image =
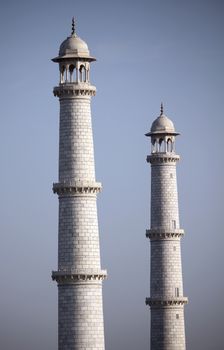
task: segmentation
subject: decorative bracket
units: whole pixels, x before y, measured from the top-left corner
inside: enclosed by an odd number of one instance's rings
[[[147,229],[146,232],[146,237],[150,239],[151,240],[165,239],[180,238],[184,236],[184,230],[182,229]]]
[[[56,87],[54,87],[53,92],[54,96],[56,96],[60,98],[69,98],[76,97],[81,96],[79,97],[88,96],[95,96],[96,92],[96,87],[88,84],[86,83],[63,83]]]
[[[168,153],[154,153],[152,154],[147,156],[146,160],[148,163],[155,164],[168,163],[172,162],[173,163],[179,161],[180,157],[179,155]]]
[[[90,281],[88,282],[97,281],[101,281],[107,278],[107,271],[105,270],[102,270],[98,271],[94,271],[96,272],[90,271],[82,271],[84,272],[78,271],[69,272],[65,271],[52,271],[52,280],[54,280],[58,282],[58,284],[71,284],[77,282],[83,282]]]
[[[59,195],[71,195],[96,194],[100,192],[102,188],[102,186],[100,182],[92,182],[80,181],[76,181],[74,182],[58,183],[54,183],[53,186],[53,192],[58,194]]]
[[[188,298],[186,297],[165,298],[152,298],[148,297],[150,298],[146,298],[145,303],[151,307],[158,307],[181,306],[188,303]]]

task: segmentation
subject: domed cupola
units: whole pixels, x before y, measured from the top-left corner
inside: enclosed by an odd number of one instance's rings
[[[150,132],[149,132],[144,135],[152,137],[151,138],[152,149],[152,153],[167,153],[174,152],[174,148],[175,136],[179,135],[180,134],[175,131],[175,128],[173,123],[164,113],[163,108],[163,104],[161,102],[161,109],[159,117],[156,118],[153,122],[151,126]]]
[[[59,56],[60,58],[77,57],[82,57],[89,58],[90,56],[88,47],[86,43],[74,33],[75,34],[73,34],[65,40],[64,40],[60,46],[59,52]]]
[[[151,134],[154,133],[175,133],[174,125],[172,121],[166,116],[164,114],[160,114],[160,116],[152,123],[151,130]]]
[[[96,61],[96,58],[92,57],[89,51],[88,46],[84,40],[77,36],[75,29],[75,22],[73,17],[72,22],[72,28],[71,35],[64,40],[61,44],[59,50],[59,55],[51,60],[54,62],[59,63],[60,75],[60,84],[69,83],[89,83],[90,81],[89,73],[90,69],[90,62]]]

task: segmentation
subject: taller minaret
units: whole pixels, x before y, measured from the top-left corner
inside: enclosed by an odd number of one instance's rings
[[[102,297],[102,281],[106,276],[106,271],[101,270],[96,195],[101,189],[101,184],[95,181],[95,171],[93,141],[90,104],[91,97],[95,95],[96,88],[90,84],[90,63],[96,59],[90,55],[87,44],[76,34],[74,21],[73,19],[71,35],[61,44],[58,57],[54,58],[53,62],[58,62],[60,75],[59,85],[54,88],[54,95],[58,97],[60,102],[59,158],[59,181],[53,185],[53,191],[58,194],[59,202],[58,263],[58,270],[52,273],[52,278],[57,281],[58,287],[58,350],[104,350],[104,331]]]
[[[163,112],[163,107],[161,104],[161,111],[160,115],[152,124],[150,132],[145,135],[151,137],[151,154],[147,158],[147,162],[151,163],[151,225],[150,229],[146,231],[146,236],[150,239],[151,249],[150,298],[146,298],[146,303],[151,307],[151,350],[185,350],[184,304],[187,303],[187,298],[183,296],[183,289],[180,239],[184,234],[184,230],[180,228],[179,221],[178,199],[176,175],[176,163],[180,158],[175,152],[175,137],[178,135],[171,120],[166,117]]]

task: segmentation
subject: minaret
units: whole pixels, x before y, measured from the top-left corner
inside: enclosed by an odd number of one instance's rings
[[[151,225],[150,229],[146,231],[146,236],[150,239],[151,245],[150,298],[146,298],[146,303],[151,307],[151,350],[185,350],[184,304],[187,304],[187,298],[183,296],[183,289],[180,239],[184,234],[184,230],[180,228],[179,221],[178,199],[176,175],[176,163],[180,158],[175,152],[175,137],[178,135],[171,120],[166,117],[163,112],[163,105],[161,105],[161,112],[159,117],[152,123],[151,130],[145,135],[151,137],[151,154],[147,158],[147,162],[151,163]]]
[[[57,281],[58,287],[58,350],[104,350],[104,332],[102,298],[102,281],[106,276],[106,271],[101,269],[96,197],[101,188],[101,184],[95,181],[95,168],[90,103],[91,105],[91,97],[95,95],[96,88],[90,84],[90,63],[96,59],[90,55],[87,44],[76,35],[74,19],[73,18],[71,35],[61,44],[58,57],[51,60],[59,64],[60,77],[59,84],[53,91],[55,96],[59,97],[60,107],[59,155],[59,182],[53,184],[53,191],[58,194],[59,201],[58,270],[52,272],[52,278]]]

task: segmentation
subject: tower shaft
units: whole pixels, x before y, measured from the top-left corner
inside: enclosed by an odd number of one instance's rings
[[[54,184],[53,190],[59,195],[59,225],[58,248],[58,271],[53,272],[53,277],[58,283],[58,335],[59,350],[104,349],[104,333],[102,299],[102,280],[107,274],[101,270],[98,225],[96,201],[96,193],[100,191],[101,185],[95,182],[95,174],[93,144],[90,105],[90,96],[79,96],[79,85],[75,85],[73,91],[74,95],[67,96],[67,86],[55,88],[55,94],[60,96],[59,176],[59,183]]]
[[[59,150],[59,180],[60,182],[84,180],[91,181],[95,181],[94,151],[93,146],[92,126],[91,115],[91,96],[76,96],[71,98],[60,98],[60,127]]]

